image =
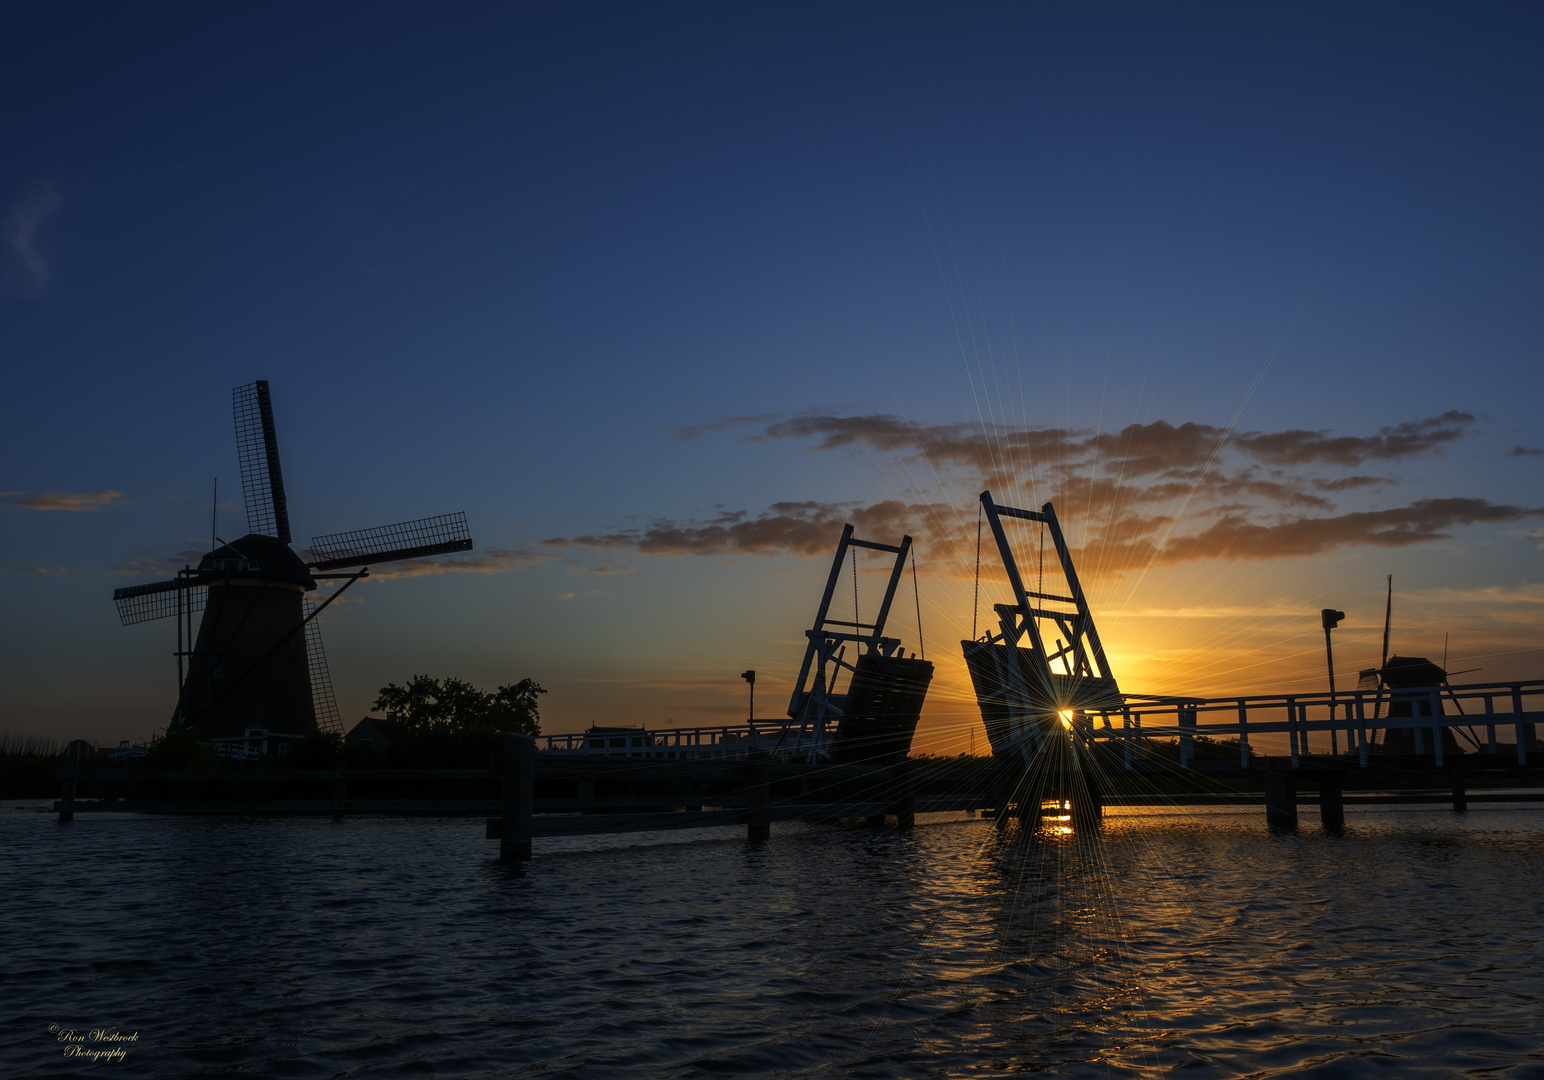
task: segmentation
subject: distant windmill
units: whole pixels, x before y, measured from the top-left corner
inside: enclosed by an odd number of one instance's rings
[[[341,734],[343,725],[335,704],[315,616],[353,582],[368,574],[368,565],[472,549],[464,512],[313,538],[308,564],[293,549],[268,383],[260,380],[233,390],[238,453],[249,534],[219,546],[172,579],[114,590],[114,600],[124,626],[166,617],[178,619],[179,699],[169,729],[192,729],[209,738],[240,738],[251,728],[299,736],[318,729]],[[317,578],[348,578],[327,602],[315,606],[305,594],[315,591]],[[199,609],[204,613],[194,640],[191,615]],[[362,568],[353,573],[324,573],[351,567]],[[184,651],[184,629],[193,648]]]
[[[1363,669],[1359,673],[1358,691],[1378,691],[1374,712],[1374,722],[1380,719],[1384,692],[1389,692],[1389,721],[1431,715],[1434,701],[1441,712],[1440,699],[1433,699],[1429,691],[1439,687],[1448,687],[1449,676],[1479,669],[1468,669],[1464,672],[1446,671],[1446,641],[1444,647],[1444,664],[1438,665],[1423,657],[1403,657],[1389,654],[1392,611],[1392,575],[1389,575],[1381,658],[1378,668]],[[1397,728],[1391,725],[1385,730],[1382,746],[1390,753],[1418,755],[1425,752],[1424,733],[1419,727]],[[1449,727],[1441,730],[1445,753],[1460,752],[1453,732],[1461,733],[1474,749],[1479,750],[1480,745],[1473,731]],[[1460,714],[1464,711],[1450,688],[1448,694]]]

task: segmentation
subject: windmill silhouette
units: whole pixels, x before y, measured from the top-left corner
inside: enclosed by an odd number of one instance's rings
[[[229,543],[222,540],[193,567],[186,567],[173,578],[114,590],[113,596],[123,625],[175,617],[178,629],[179,697],[168,730],[193,730],[208,738],[240,738],[253,728],[297,737],[318,730],[342,734],[343,726],[333,696],[316,616],[354,582],[368,575],[368,565],[468,550],[474,547],[462,512],[380,527],[314,537],[309,548],[309,563],[291,548],[291,532],[268,383],[262,379],[233,390],[236,439],[249,534]],[[315,605],[308,595],[326,578],[348,579],[325,602]],[[195,639],[192,615],[203,611]]]

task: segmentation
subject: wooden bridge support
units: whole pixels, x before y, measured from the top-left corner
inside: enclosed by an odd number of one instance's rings
[[[990,772],[991,798],[995,813],[995,819],[999,825],[1005,824],[1012,815],[1014,796],[1016,789],[1014,763],[1006,756],[995,756],[991,758]]]
[[[770,836],[771,809],[770,788],[770,753],[765,750],[750,750],[747,755],[746,774],[747,778],[745,819],[747,831],[747,841],[760,842],[768,840]]]
[[[1097,775],[1091,772],[1083,772],[1080,781],[1070,793],[1073,823],[1075,830],[1081,831],[1097,827],[1102,820],[1103,812],[1103,800],[1101,787]]]
[[[915,791],[911,759],[897,754],[891,773],[892,780],[895,790],[895,798],[893,809],[898,829],[912,829],[915,824]]]
[[[1465,780],[1463,773],[1455,770],[1451,775],[1451,788],[1452,810],[1456,812],[1467,812],[1468,804]]]
[[[1284,831],[1296,831],[1298,820],[1296,797],[1297,779],[1283,772],[1269,771],[1264,774],[1266,815],[1268,828]]]
[[[345,759],[339,759],[335,764],[334,785],[334,820],[340,820],[345,816],[347,784],[346,777],[348,764]]]
[[[532,822],[535,740],[531,737],[506,732],[503,743],[502,825],[500,835],[500,862],[514,862],[532,859]]]
[[[1344,800],[1343,796],[1344,776],[1339,774],[1323,775],[1318,779],[1321,823],[1326,832],[1339,833],[1344,832]]]
[[[83,740],[72,740],[66,749],[64,770],[61,779],[61,797],[59,803],[59,822],[73,822],[79,773],[81,762],[90,752],[90,745]]]

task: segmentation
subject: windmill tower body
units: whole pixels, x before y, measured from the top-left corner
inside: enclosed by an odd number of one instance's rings
[[[211,738],[241,737],[250,728],[297,735],[305,735],[317,729],[305,635],[294,631],[303,621],[303,597],[317,585],[299,557],[278,539],[254,533],[210,553],[199,564],[198,579],[208,591],[203,616],[194,645],[176,723],[189,725]]]
[[[188,661],[169,729],[193,731],[208,739],[240,739],[252,729],[299,737],[320,729],[342,734],[315,617],[331,599],[313,607],[306,596],[317,589],[317,577],[349,578],[332,598],[368,572],[368,565],[469,550],[473,547],[462,512],[311,539],[308,563],[291,548],[291,533],[268,383],[260,380],[235,389],[233,396],[237,445],[249,533],[237,541],[222,544],[175,578],[117,589],[113,595],[124,625],[166,618],[178,620],[179,661]],[[196,637],[192,634],[192,613],[203,610]],[[192,648],[184,652],[181,641],[192,640]],[[324,572],[359,568],[352,573]]]

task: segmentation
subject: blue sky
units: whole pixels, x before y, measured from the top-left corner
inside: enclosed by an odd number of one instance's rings
[[[925,625],[942,665],[926,732],[944,742],[970,721],[954,646],[969,627],[973,495],[987,482],[1025,503],[1052,496],[1095,574],[1102,629],[1128,689],[1244,690],[1312,676],[1319,606],[1344,607],[1348,654],[1378,636],[1383,574],[1396,574],[1396,649],[1438,653],[1443,633],[1490,678],[1541,671],[1540,394],[1540,15],[1526,6],[862,6],[257,6],[12,4],[0,18],[5,110],[0,117],[0,348],[8,388],[0,402],[0,727],[66,736],[140,737],[163,722],[175,695],[167,627],[119,628],[107,596],[207,537],[211,479],[236,493],[228,391],[257,377],[271,380],[297,538],[465,508],[479,549],[457,572],[376,579],[329,612],[327,647],[346,716],[363,713],[376,686],[423,671],[491,684],[531,676],[546,685],[549,730],[605,719],[708,724],[736,716],[746,665],[767,673],[764,716],[794,666],[829,557],[774,533],[796,517],[816,533],[888,500],[906,509],[866,519],[919,535]],[[1085,483],[1118,461],[1088,436],[1157,423],[1206,425],[1221,473],[1176,460],[1191,497],[1152,494],[1161,475],[1117,467],[1150,494],[1104,508]],[[1320,547],[1164,548],[1232,516],[1269,529],[1334,518]],[[1415,440],[1252,457],[1227,435],[1312,432],[1367,441],[1404,424]],[[938,448],[947,433],[990,447],[1048,429],[1049,443],[991,466]],[[1116,545],[1109,521],[1165,521],[1140,550]],[[736,514],[766,528],[720,542],[700,530]],[[1257,485],[1236,497],[1205,486],[1221,475]],[[885,437],[872,418],[899,418],[912,437]],[[1369,534],[1357,513],[1393,514]],[[696,547],[658,542],[672,528]]]

